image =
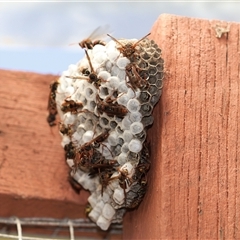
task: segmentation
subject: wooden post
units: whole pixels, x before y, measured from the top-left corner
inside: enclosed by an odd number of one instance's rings
[[[149,189],[142,203],[137,210],[132,211],[125,216],[123,239],[240,239],[240,130],[239,126],[240,118],[240,86],[239,71],[240,61],[239,57],[240,45],[240,24],[189,18],[164,14],[160,16],[153,27],[151,36],[159,45],[162,50],[166,74],[162,97],[154,111],[155,123],[148,133],[152,148],[151,169],[148,175]]]

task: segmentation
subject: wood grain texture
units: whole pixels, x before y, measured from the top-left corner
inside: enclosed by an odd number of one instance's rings
[[[160,16],[153,26],[151,36],[158,44],[162,50],[162,55],[165,62],[165,80],[162,96],[154,111],[155,122],[149,133],[152,151],[151,161],[152,165],[148,175],[149,189],[142,203],[139,208],[127,214],[124,220],[123,239],[240,239],[240,179],[239,175],[240,169],[239,130],[240,110],[239,47],[239,34],[240,24],[189,18],[165,14]],[[220,28],[230,31],[222,34],[220,38],[216,37],[216,31]]]

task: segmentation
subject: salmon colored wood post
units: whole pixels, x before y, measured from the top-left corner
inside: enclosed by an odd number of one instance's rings
[[[148,176],[149,188],[144,200],[137,210],[132,211],[125,216],[123,239],[240,239],[240,100],[239,57],[240,47],[240,24],[220,21],[213,21],[176,16],[164,14],[159,17],[152,29],[151,38],[157,42],[162,50],[162,55],[165,62],[166,77],[161,100],[154,111],[155,122],[149,133],[152,155],[151,159],[152,165]]]

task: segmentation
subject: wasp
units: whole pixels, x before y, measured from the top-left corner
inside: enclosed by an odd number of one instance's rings
[[[85,75],[89,73],[88,78],[89,78],[89,82],[94,84],[94,85],[98,90],[102,82],[106,82],[107,81],[103,79],[98,77],[96,72],[95,72],[91,62],[91,60],[87,51],[85,49],[86,56],[88,60],[89,64],[89,65],[91,72],[90,72],[86,69],[83,70],[83,74],[85,74]]]
[[[112,129],[108,128],[110,129],[105,129],[105,131],[97,136],[98,137],[93,138],[92,140],[87,143],[86,143],[82,146],[85,147],[85,145],[89,145],[93,143],[96,144],[102,143],[104,141],[108,138],[109,134],[109,131]]]
[[[108,34],[106,35],[108,36],[112,39],[117,43],[121,46],[117,48],[119,49],[118,50],[122,53],[124,57],[126,57],[132,62],[134,61],[136,49],[135,49],[136,47],[139,43],[140,42],[150,35],[152,33],[149,33],[143,37],[139,40],[134,43],[130,42],[129,42],[126,44],[125,45],[123,44],[115,38]]]
[[[126,74],[128,78],[127,84],[134,90],[136,90],[138,88],[142,89],[143,88],[149,86],[149,83],[147,82],[148,76],[140,76],[141,73],[137,72],[142,69],[138,67],[135,64],[131,63],[130,63],[125,67]]]
[[[63,103],[62,104],[61,109],[64,113],[68,112],[72,112],[70,113],[75,114],[79,112],[79,108],[81,111],[83,107],[83,104],[80,102],[78,102],[78,103],[73,100],[70,99],[70,100],[65,99]]]
[[[105,112],[109,117],[113,117],[116,116],[120,118],[124,118],[124,117],[128,112],[127,108],[124,106],[117,103],[116,100],[117,98],[112,99],[111,96],[109,96],[104,100],[106,101],[101,100],[101,99],[97,93],[96,97],[97,105],[97,110],[99,114],[103,114]]]
[[[103,26],[100,26],[95,29],[90,35],[90,36],[84,39],[80,42],[78,44],[81,48],[92,49],[95,45],[99,44],[104,46],[106,45],[104,41],[100,40],[107,33],[109,26],[107,25]],[[73,45],[72,43],[71,45]]]
[[[93,157],[95,149],[94,151],[94,149],[90,144],[89,146],[85,146],[85,148],[81,148],[81,150],[76,150],[75,154],[75,158],[72,160],[74,160],[74,164],[72,168],[74,173],[75,173],[78,168],[82,170],[83,171],[88,172],[90,167],[90,162]]]
[[[65,154],[65,158],[68,159],[74,159],[76,155],[76,150],[74,144],[73,146],[73,142],[70,142],[64,146]]]
[[[74,161],[74,167],[75,171],[79,166],[83,171],[87,171],[91,168],[98,167],[102,167],[106,166],[106,162],[103,163],[103,157],[100,152],[95,149],[101,144],[105,147],[109,148],[108,147],[101,142],[105,141],[108,138],[110,129],[107,129],[102,133],[97,136],[90,141],[84,144],[79,148],[76,151]],[[110,149],[107,150],[109,150],[111,153]]]
[[[64,135],[68,135],[70,137],[71,136],[73,131],[72,130],[71,125],[72,127],[72,124],[68,124],[68,125],[67,127],[64,123],[60,122],[59,125],[59,131]]]
[[[83,76],[72,77],[70,76],[65,76],[73,79],[81,79],[86,80],[90,83],[94,85],[98,90],[99,88],[100,87],[102,82],[106,82],[107,81],[97,76],[97,74],[92,65],[90,57],[87,51],[88,50],[85,50],[86,56],[88,60],[90,69],[90,71],[87,69],[86,68],[82,70],[82,72]]]
[[[58,81],[54,81],[54,82],[50,84],[50,91],[48,101],[48,106],[47,108],[49,112],[49,114],[47,118],[47,121],[50,127],[55,126],[56,124],[57,107],[56,102],[56,91],[59,84],[59,82]]]
[[[95,45],[99,44],[104,46],[106,45],[104,41],[100,40],[96,40],[94,39],[100,38],[107,33],[106,32],[106,31],[108,27],[107,25],[103,27],[100,26],[95,29],[90,35],[89,37],[85,39],[78,43],[81,48],[83,48],[92,49]]]
[[[149,144],[145,144],[144,143],[143,148],[140,154],[139,163],[135,169],[135,174],[133,175],[133,179],[136,179],[141,185],[145,185],[147,184],[147,180],[146,175],[150,168],[150,157]]]
[[[103,194],[104,189],[108,186],[110,179],[112,175],[115,171],[115,170],[114,166],[113,168],[110,168],[104,169],[104,171],[99,172],[99,180],[102,186],[101,193],[102,196]]]
[[[125,202],[126,205],[126,189],[130,186],[131,186],[133,182],[132,178],[128,177],[129,173],[127,169],[118,168],[117,171],[118,171],[118,175],[110,178],[109,181],[111,181],[117,179],[118,179],[118,180],[120,187],[124,190]]]
[[[102,143],[108,138],[109,134],[109,131],[112,129],[108,128],[110,129],[105,129],[105,131],[97,136],[97,137],[94,138],[90,141],[86,143],[81,146],[79,151],[81,152],[84,149],[86,149],[90,147],[91,146],[95,148],[98,148],[100,144],[101,144],[108,149],[110,152],[112,154],[110,150],[105,144]]]
[[[135,172],[131,178],[131,182],[133,182],[133,185],[130,191],[127,193],[126,200],[127,206],[125,203],[125,207],[132,208],[133,208],[137,207],[142,200],[147,190],[147,177],[146,175],[150,168],[150,163],[149,158],[150,160],[150,155],[149,144],[144,144],[142,150],[140,154],[139,163],[137,167],[135,168]]]

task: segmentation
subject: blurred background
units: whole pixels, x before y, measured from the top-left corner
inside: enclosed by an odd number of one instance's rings
[[[70,44],[79,42],[90,35],[98,26],[103,26],[108,25],[107,31],[117,38],[140,38],[147,34],[151,29],[154,23],[161,14],[165,13],[204,19],[240,22],[240,2],[234,2],[228,1],[222,2],[218,1],[212,2],[175,1],[149,2],[132,1],[124,2],[99,2],[59,2],[55,1],[47,2],[0,2],[0,69],[27,71],[48,74],[55,74],[60,75],[70,64],[74,64],[83,58],[84,52],[77,44],[71,46]]]

